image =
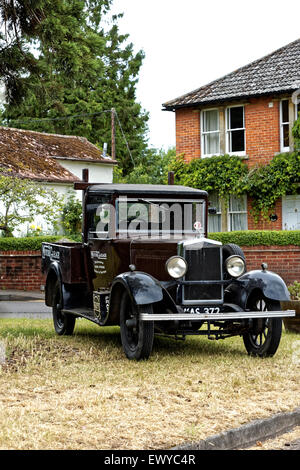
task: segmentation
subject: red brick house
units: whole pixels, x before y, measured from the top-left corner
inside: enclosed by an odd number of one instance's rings
[[[176,112],[176,154],[183,154],[186,161],[198,158],[208,158],[214,155],[232,154],[244,159],[249,168],[270,162],[276,153],[293,151],[292,127],[300,108],[295,95],[300,88],[300,38],[286,46],[227,75],[184,95],[163,104],[164,110]],[[277,220],[273,221],[262,220],[256,225],[250,214],[250,202],[246,195],[240,198],[232,197],[228,209],[212,193],[211,198],[212,204],[217,206],[219,212],[214,216],[210,216],[210,231],[227,231],[243,229],[300,229],[300,196],[286,196],[277,202],[275,209]]]

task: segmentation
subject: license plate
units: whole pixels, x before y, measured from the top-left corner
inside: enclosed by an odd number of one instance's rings
[[[205,313],[206,314],[217,314],[221,312],[221,311],[220,307],[206,307],[200,306],[202,307],[191,307],[183,307],[184,313],[197,314]]]

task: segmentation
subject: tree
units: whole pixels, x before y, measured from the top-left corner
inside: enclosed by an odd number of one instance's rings
[[[124,175],[131,171],[133,164],[119,126],[119,120],[135,161],[145,149],[148,115],[136,101],[136,87],[139,72],[144,56],[142,51],[134,53],[132,44],[128,42],[128,35],[120,35],[117,22],[120,15],[109,17],[112,0],[2,0],[0,6],[2,24],[0,40],[0,78],[4,83],[6,91],[6,102],[3,113],[3,123],[10,126],[54,133],[84,136],[92,142],[102,147],[104,142],[111,142],[111,124],[110,111],[112,107],[116,109],[118,119],[116,124],[116,154],[122,168]]]
[[[31,223],[37,215],[42,214],[48,224],[56,228],[60,221],[60,211],[62,202],[57,193],[51,190],[47,190],[41,186],[29,180],[19,178],[12,175],[8,175],[0,174],[0,229],[5,237],[11,236],[14,230],[26,222]]]
[[[171,166],[176,159],[176,152],[175,148],[170,148],[167,152],[162,149],[147,149],[141,156],[139,162],[131,172],[126,177],[122,177],[122,171],[117,167],[114,171],[114,181],[121,183],[159,184],[167,184],[168,178],[168,171],[170,170]]]
[[[82,221],[82,204],[76,197],[74,192],[71,192],[68,196],[63,206],[62,213],[62,226],[66,234],[69,235],[77,236],[81,233]]]

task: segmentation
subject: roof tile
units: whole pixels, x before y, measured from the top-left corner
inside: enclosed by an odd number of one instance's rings
[[[100,149],[83,137],[49,134],[33,131],[9,128],[5,127],[0,127],[0,166],[6,174],[13,174],[17,176],[44,181],[71,182],[78,181],[78,178],[59,164],[59,159],[69,159],[90,162],[109,163],[114,164],[115,162],[109,158],[103,158]]]
[[[200,104],[205,104],[234,99],[287,92],[292,92],[300,88],[300,39],[297,40],[283,47],[264,57],[234,71],[206,85],[163,104],[165,110],[173,110],[177,108]]]

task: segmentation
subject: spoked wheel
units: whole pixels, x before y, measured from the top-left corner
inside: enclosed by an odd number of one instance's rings
[[[249,355],[259,356],[262,357],[273,356],[277,350],[280,342],[282,331],[282,318],[262,318],[262,319],[253,319],[253,325],[250,331],[243,335],[244,344]],[[251,302],[249,308],[254,311],[276,311],[281,310],[280,303],[266,299],[262,294],[258,294]]]
[[[141,308],[137,309],[132,302],[127,292],[124,292],[121,299],[120,312],[120,324],[121,340],[124,351],[128,359],[139,360],[144,359],[148,359],[152,351],[154,335],[154,321],[146,322],[139,320],[139,312],[148,313],[153,313],[152,305],[145,305]]]
[[[72,315],[64,314],[62,311],[63,306],[62,303],[62,298],[60,286],[58,282],[57,282],[54,289],[53,302],[52,308],[53,320],[55,330],[58,335],[70,335],[73,333],[75,325],[76,317]]]

